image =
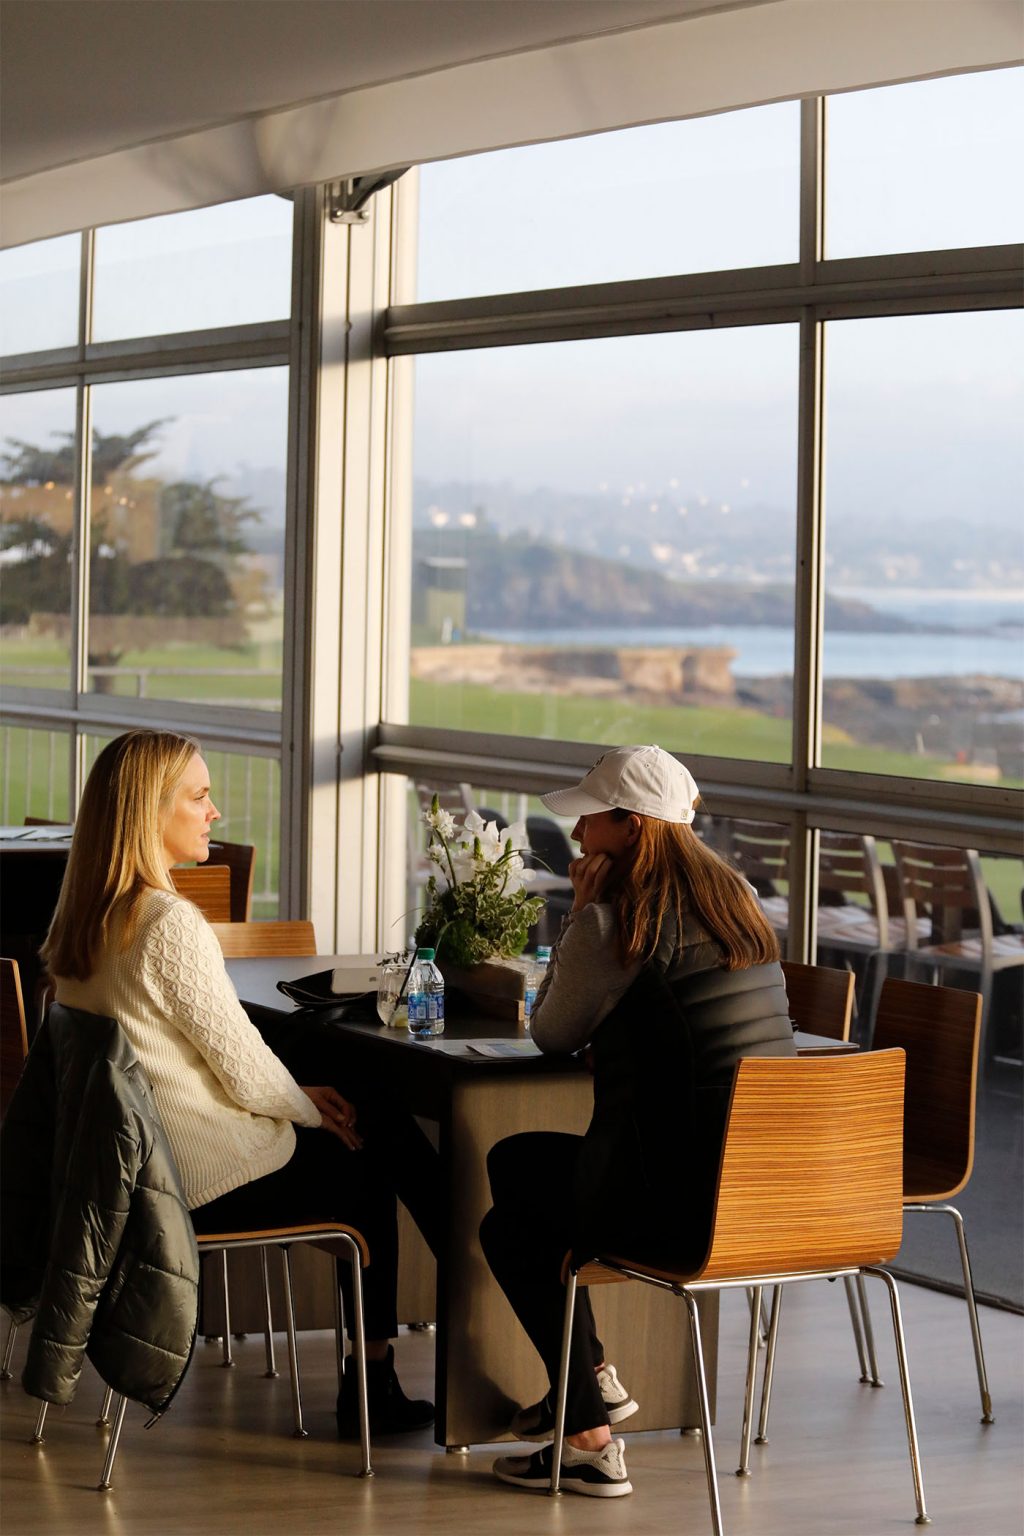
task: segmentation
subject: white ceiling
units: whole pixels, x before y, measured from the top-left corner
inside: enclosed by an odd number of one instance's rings
[[[4,0],[0,88],[0,137],[5,181],[198,129],[364,87],[404,79],[456,65],[696,15],[752,7],[772,0],[511,0]]]

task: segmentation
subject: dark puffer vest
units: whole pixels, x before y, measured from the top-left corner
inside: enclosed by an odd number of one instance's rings
[[[107,1385],[160,1413],[167,1405],[189,1364],[196,1331],[199,1264],[195,1238],[173,1158],[153,1102],[151,1088],[135,1052],[116,1021],[54,1004],[32,1047],[2,1129],[2,1252],[0,1300],[17,1323],[35,1317],[23,1378],[27,1393],[58,1405],[72,1401],[86,1353]]]
[[[573,1252],[578,1260],[603,1248],[696,1269],[707,1246],[734,1068],[742,1056],[793,1056],[795,1052],[783,974],[778,962],[728,972],[716,945],[706,940],[672,954],[667,945],[647,964],[593,1036],[594,1111],[576,1169]]]

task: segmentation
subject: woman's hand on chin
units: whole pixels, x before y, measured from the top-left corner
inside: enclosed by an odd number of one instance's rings
[[[569,876],[575,892],[573,911],[578,912],[591,903],[599,901],[613,866],[610,858],[605,853],[595,853],[582,856],[569,864]]]
[[[302,1090],[313,1103],[321,1115],[321,1128],[336,1136],[352,1150],[360,1150],[364,1143],[355,1128],[356,1110],[337,1090],[329,1086],[304,1086]]]

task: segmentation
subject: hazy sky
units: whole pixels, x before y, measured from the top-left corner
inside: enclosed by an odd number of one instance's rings
[[[418,359],[415,470],[423,478],[593,490],[641,485],[790,508],[794,501],[797,359],[795,327],[776,326],[448,354]],[[796,260],[799,105],[786,104],[425,166],[421,176],[420,294],[423,299]],[[902,518],[961,517],[969,504],[1003,520],[1018,516],[1024,473],[1020,435],[1024,351],[1021,314],[1004,312],[844,322],[828,332],[828,463],[830,516],[871,498]],[[851,94],[830,100],[828,123],[828,252],[835,256],[1016,240],[1024,233],[1024,199],[1008,192],[1019,185],[1024,115],[1023,71],[1016,69]],[[266,197],[98,232],[95,339],[283,317],[288,309],[291,203]],[[154,467],[166,474],[231,474],[241,465],[284,470],[285,396],[280,370],[244,371],[96,387],[95,421],[102,431],[129,431],[154,417],[173,416]],[[71,236],[0,254],[3,350],[70,344],[74,340],[79,239]],[[3,401],[1,433],[43,442],[54,427],[71,430],[72,395],[58,390]]]

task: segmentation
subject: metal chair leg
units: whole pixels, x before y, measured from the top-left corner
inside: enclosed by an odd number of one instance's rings
[[[120,1395],[116,1412],[98,1487],[98,1491],[107,1491],[112,1487],[111,1478],[114,1462],[117,1452],[127,1404],[127,1397]]]
[[[769,1335],[765,1363],[758,1431],[755,1442],[760,1445],[768,1443],[767,1429],[772,1387],[783,1291],[783,1287],[777,1284],[773,1289]]]
[[[113,1389],[107,1385],[104,1393],[99,1416],[96,1422],[98,1427],[109,1427],[111,1422],[110,1415],[111,1407],[114,1395]]]
[[[712,1520],[713,1536],[723,1536],[722,1518],[712,1436],[712,1430],[699,1315],[696,1298],[685,1289],[682,1294],[687,1307],[695,1372],[696,1373],[705,1466]]]
[[[565,1424],[570,1350],[578,1281],[576,1272],[570,1269],[566,1284],[566,1296],[564,1309],[563,1330],[556,1398],[554,1437],[552,1447],[551,1475],[549,1494],[556,1497],[560,1492],[560,1468],[565,1436]]]
[[[308,1435],[303,1423],[293,1296],[291,1280],[290,1252],[287,1246],[282,1246],[280,1251],[282,1256],[282,1270],[286,1307],[286,1325],[290,1375],[294,1421],[294,1437],[305,1439]]]
[[[769,1324],[769,1320],[762,1300],[759,1316],[759,1328],[757,1345],[759,1349],[764,1347],[767,1342]],[[746,1293],[749,1309],[753,1309],[754,1287],[746,1287]]]
[[[964,1283],[964,1293],[969,1315],[982,1410],[981,1422],[987,1425],[994,1422],[975,1295],[963,1220],[959,1211],[950,1205],[937,1205],[909,1204],[904,1207],[905,1211],[935,1212],[949,1215],[953,1220],[957,1237]]]
[[[752,1288],[747,1364],[740,1452],[740,1463],[735,1474],[740,1477],[749,1476],[749,1457],[753,1412],[753,1401],[756,1379],[757,1360],[760,1336],[762,1287],[758,1285]]]
[[[860,1382],[868,1384],[871,1380],[865,1349],[859,1301],[852,1277],[844,1276],[844,1283],[860,1370]]]
[[[856,1285],[863,1325],[865,1346],[869,1365],[869,1382],[874,1387],[880,1388],[885,1385],[879,1375],[869,1306],[863,1276],[859,1274],[856,1279]]]
[[[359,1476],[365,1478],[374,1477],[371,1461],[365,1344],[365,1323],[361,1267],[361,1254],[358,1246],[353,1239],[346,1237],[345,1241],[349,1249],[352,1274],[353,1308],[354,1313],[353,1348],[356,1358],[357,1384],[359,1399],[360,1439],[362,1464]],[[342,1320],[342,1311],[339,1298],[338,1322],[340,1331]],[[339,1351],[344,1350],[339,1331],[338,1344]]]
[[[30,1443],[38,1445],[44,1443],[44,1437],[43,1432],[49,1404],[45,1401],[41,1402],[35,1426]]]
[[[0,1363],[0,1380],[6,1381],[12,1379],[11,1362],[19,1325],[11,1321],[9,1323],[7,1336],[4,1347],[2,1359]]]
[[[871,1274],[881,1279],[888,1290],[903,1400],[905,1421],[917,1509],[916,1524],[923,1525],[932,1523],[926,1511],[922,1472],[913,1406],[906,1347],[897,1287],[893,1277],[884,1269],[869,1266],[862,1270],[861,1275]]]
[[[222,1294],[224,1318],[222,1341],[223,1356],[221,1364],[225,1368],[234,1368],[231,1345],[230,1312],[227,1251],[225,1248],[222,1252]]]
[[[269,1282],[268,1263],[266,1247],[261,1247],[259,1251],[263,1289],[266,1368],[264,1375],[268,1378],[277,1378],[279,1374],[276,1365],[273,1331],[273,1323]]]

